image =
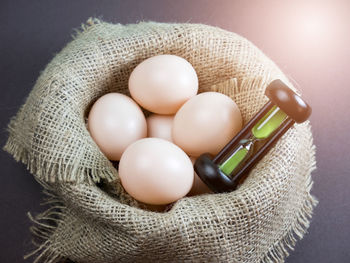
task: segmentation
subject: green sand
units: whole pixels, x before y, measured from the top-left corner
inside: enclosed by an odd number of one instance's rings
[[[253,135],[256,139],[264,139],[268,138],[271,134],[277,130],[286,118],[287,116],[283,111],[276,106],[273,106],[264,116],[257,124],[255,124],[251,131]],[[218,168],[225,174],[229,176],[233,171],[244,159],[247,155],[250,147],[246,148],[241,144],[237,150],[222,164]]]

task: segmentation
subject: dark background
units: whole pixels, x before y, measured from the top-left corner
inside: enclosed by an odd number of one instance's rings
[[[350,262],[350,211],[349,140],[350,120],[348,107],[350,96],[350,1],[192,1],[186,0],[116,1],[17,1],[0,1],[0,146],[4,145],[7,138],[6,125],[22,104],[32,88],[40,72],[45,66],[71,39],[73,29],[77,28],[91,16],[115,23],[133,23],[143,20],[152,20],[162,22],[181,22],[202,23],[221,27],[240,34],[252,41],[277,63],[303,93],[304,98],[313,106],[312,122],[315,143],[317,147],[317,171],[313,172],[314,185],[312,192],[320,202],[315,210],[310,228],[304,239],[298,242],[294,252],[286,259],[287,263],[308,262]],[[26,215],[27,210],[35,214],[42,210],[39,204],[42,197],[41,189],[22,163],[16,163],[12,157],[0,150],[0,167],[1,171],[0,192],[0,262],[23,262],[22,255],[30,250],[30,222]]]

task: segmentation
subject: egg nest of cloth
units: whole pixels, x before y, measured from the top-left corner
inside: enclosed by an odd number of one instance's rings
[[[187,59],[196,70],[199,81],[199,92],[214,91],[226,94],[236,102],[245,124],[268,100],[264,94],[266,86],[274,79],[280,79],[290,87],[296,90],[277,66],[248,40],[234,33],[215,27],[199,24],[173,24],[148,22],[126,25],[108,23],[95,19],[89,19],[76,34],[73,40],[56,55],[41,74],[24,104],[8,126],[9,138],[4,148],[17,160],[23,162],[45,189],[50,209],[32,218],[37,249],[28,255],[44,262],[61,262],[66,259],[76,262],[251,262],[270,262],[283,261],[298,238],[302,238],[309,224],[313,208],[317,202],[310,192],[312,184],[311,173],[315,168],[315,149],[309,121],[294,125],[277,143],[250,173],[248,177],[236,191],[218,194],[208,194],[180,199],[168,211],[160,213],[146,210],[126,193],[121,186],[116,168],[102,153],[91,137],[86,126],[87,114],[93,103],[105,93],[118,92],[128,95],[128,81],[131,71],[142,61],[155,55],[172,54]]]

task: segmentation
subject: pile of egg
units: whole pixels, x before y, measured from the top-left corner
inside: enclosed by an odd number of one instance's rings
[[[194,172],[193,163],[198,156],[203,153],[217,154],[238,132],[242,126],[242,120],[239,108],[231,98],[221,93],[215,92],[203,92],[198,94],[198,78],[195,70],[189,62],[182,58],[174,55],[159,55],[147,59],[140,63],[132,72],[129,79],[129,90],[132,98],[119,93],[109,93],[101,97],[93,104],[88,117],[88,130],[101,151],[108,159],[119,162],[118,172],[122,186],[134,198],[143,203],[151,205],[162,205],[169,204],[187,195],[210,193],[210,191]],[[141,107],[152,113],[146,120]]]

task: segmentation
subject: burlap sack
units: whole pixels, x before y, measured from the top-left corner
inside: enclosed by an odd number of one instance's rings
[[[282,262],[296,241],[296,237],[302,238],[308,226],[315,200],[310,194],[312,183],[310,175],[315,166],[315,151],[309,122],[296,126],[286,133],[277,144],[254,169],[239,189],[231,193],[213,194],[183,198],[166,212],[162,213],[147,211],[125,193],[119,183],[117,171],[100,151],[86,130],[86,116],[92,103],[103,94],[110,92],[128,93],[127,81],[132,69],[145,58],[160,54],[174,54],[189,60],[198,74],[200,91],[215,90],[231,96],[240,108],[245,122],[257,112],[267,100],[263,92],[269,82],[278,77],[293,87],[277,66],[249,41],[235,34],[218,28],[196,24],[182,24],[142,23],[130,25],[108,24],[91,18],[76,36],[49,64],[42,73],[25,103],[9,124],[9,138],[4,148],[18,160],[22,161],[44,186],[48,195],[48,210],[32,219],[35,223],[31,229],[36,237],[33,241],[39,247],[30,255],[35,255],[36,262],[61,262],[66,259],[78,262]]]

